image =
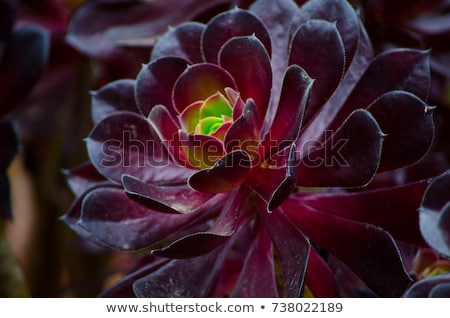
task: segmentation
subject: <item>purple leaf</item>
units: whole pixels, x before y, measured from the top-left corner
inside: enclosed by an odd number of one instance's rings
[[[109,179],[119,183],[123,174],[129,174],[145,182],[150,181],[154,182],[182,180],[186,178],[190,171],[182,167],[177,167],[173,165],[161,145],[159,140],[154,137],[154,133],[148,121],[143,117],[134,113],[128,112],[120,112],[109,116],[96,125],[87,139],[87,147],[90,159],[93,164],[100,173]]]
[[[415,283],[406,291],[403,297],[412,298],[422,298],[427,297],[434,298],[432,297],[441,298],[450,298],[450,273],[440,275],[426,278]]]
[[[135,100],[134,94],[135,86],[135,81],[133,80],[124,79],[112,82],[103,87],[98,91],[92,93],[92,114],[93,122],[96,124],[112,113],[119,111],[127,111],[139,113]]]
[[[312,0],[305,3],[300,9],[295,17],[294,17],[291,26],[291,34],[293,34],[306,22],[310,20],[324,20],[332,23],[336,23],[337,29],[342,38],[345,49],[346,59],[351,62],[355,56],[358,46],[358,42],[360,39],[359,20],[354,9],[352,7],[347,1],[333,0]]]
[[[148,247],[166,238],[175,234],[180,230],[188,227],[194,223],[199,223],[203,221],[217,213],[217,209],[213,204],[218,204],[218,200],[212,200],[210,204],[206,204],[194,212],[185,214],[172,214],[157,212],[130,200],[122,189],[104,188],[100,188],[94,190],[87,194],[83,201],[81,219],[81,225],[85,228],[97,239],[107,245],[116,249],[123,250],[136,250]]]
[[[191,187],[200,192],[218,193],[225,192],[229,192],[246,180],[251,170],[251,161],[249,155],[243,151],[238,150],[227,154],[227,155],[217,161],[212,168],[202,170],[190,176],[188,182]]]
[[[244,265],[247,254],[251,247],[257,234],[255,225],[257,223],[255,219],[250,219],[240,224],[238,230],[230,238],[233,242],[230,247],[230,251],[226,256],[221,269],[210,292],[208,293],[208,297],[231,297],[237,281]]]
[[[289,153],[289,157],[286,169],[286,173],[284,178],[278,185],[272,194],[268,202],[267,210],[272,211],[283,203],[285,199],[286,199],[291,195],[294,190],[296,186],[297,175],[296,174],[296,163],[295,144],[293,144],[290,149]]]
[[[278,290],[275,278],[276,275],[275,270],[272,243],[268,234],[264,227],[260,226],[257,237],[255,238],[251,247],[247,254],[243,267],[238,280],[230,297],[255,298],[262,297],[267,298],[278,297]]]
[[[150,47],[153,43],[155,38],[165,32],[170,25],[175,25],[188,20],[201,13],[219,4],[229,2],[225,0],[176,0],[154,1],[128,0],[121,1],[107,0],[86,3],[77,10],[71,20],[67,38],[70,44],[87,55],[95,57],[109,57],[117,53],[120,46],[142,40]]]
[[[270,55],[271,47],[270,37],[264,25],[260,19],[249,11],[245,11],[237,8],[223,13],[222,13],[214,17],[208,24],[203,33],[201,43],[204,57],[207,62],[215,63],[217,64],[219,60],[219,52],[225,43],[232,38],[242,36],[249,36],[253,34],[260,40]]]
[[[229,249],[220,247],[209,253],[193,258],[178,260],[172,260],[164,266],[160,268],[156,271],[136,281],[133,286],[134,291],[137,297],[155,298],[178,297],[196,298],[201,297],[207,297],[216,277],[222,266],[226,253]]]
[[[270,58],[264,46],[256,36],[249,36],[235,37],[224,44],[219,53],[219,58],[220,66],[227,70],[235,80],[241,98],[245,101],[251,97],[256,104],[260,118],[264,118],[271,94],[272,78]]]
[[[278,255],[283,275],[283,292],[282,297],[295,298],[302,296],[306,269],[308,261],[310,244],[301,231],[292,224],[286,217],[281,209],[277,209],[273,213],[269,214],[263,209],[258,211],[267,228]]]
[[[268,133],[264,138],[262,145],[265,157],[272,156],[277,152],[291,145],[297,139],[301,129],[303,117],[308,104],[311,88],[313,84],[313,80],[306,73],[302,68],[296,65],[291,65],[286,71],[283,81],[283,85],[279,102],[275,115],[274,120]]]
[[[183,110],[194,102],[203,101],[219,92],[225,95],[225,88],[231,88],[236,90],[236,85],[234,80],[228,72],[216,65],[204,63],[205,64],[196,64],[186,69],[180,76],[175,84],[172,97],[175,108],[181,113]]]
[[[380,166],[380,171],[391,170],[407,166],[419,160],[427,153],[431,146],[434,134],[434,127],[432,113],[434,108],[429,106],[414,95],[404,91],[393,91],[383,95],[372,104],[368,108],[379,124],[381,129],[387,136],[383,144]]]
[[[242,187],[235,190],[229,195],[220,215],[217,220],[211,228],[204,232],[199,232],[188,235],[179,239],[168,246],[158,250],[153,251],[153,255],[173,258],[186,258],[198,256],[208,253],[229,239],[230,236],[233,235],[237,227],[238,221],[242,211],[241,210],[249,195],[249,191]]]
[[[265,118],[265,122],[263,128],[263,133],[265,133],[268,127],[265,127],[272,123],[277,107],[282,85],[283,75],[287,67],[290,40],[286,35],[293,17],[299,9],[293,1],[271,0],[256,1],[250,8],[250,11],[257,15],[263,21],[269,32],[270,36],[272,51],[271,57],[272,67],[272,97]]]
[[[179,123],[175,121],[175,120],[166,107],[161,105],[156,105],[151,111],[148,118],[150,123],[155,130],[159,137],[162,143],[168,151],[173,161],[183,166],[190,167],[190,164],[187,158],[187,156],[182,146],[179,133],[180,128]]]
[[[189,213],[199,207],[211,198],[212,194],[200,192],[191,189],[187,184],[171,185],[156,185],[149,183],[145,183],[131,176],[123,175],[122,178],[122,183],[128,196],[135,201],[149,208],[160,212],[175,213]]]
[[[104,184],[92,188],[85,192],[81,196],[77,197],[68,210],[66,214],[62,215],[59,219],[63,222],[76,233],[82,238],[90,242],[94,243],[103,247],[107,246],[106,244],[98,240],[93,234],[80,224],[82,208],[83,201],[88,194],[95,189],[119,189],[114,186],[110,184]]]
[[[87,162],[73,169],[62,171],[66,177],[69,186],[73,193],[78,197],[88,190],[101,184],[107,183],[108,182],[103,175],[101,175],[91,163]]]
[[[356,274],[376,293],[382,297],[399,297],[412,281],[404,268],[398,248],[393,239],[388,233],[370,224],[351,221],[303,206],[296,199],[289,199],[283,204],[283,209],[293,223],[318,246],[325,249],[342,261]]]
[[[73,202],[67,213],[60,217],[60,220],[66,224],[70,228],[82,238],[88,241],[94,242],[100,244],[88,230],[83,227],[79,224],[80,218],[81,217],[82,203],[84,196],[77,198],[75,202]]]
[[[236,119],[226,134],[224,142],[227,152],[240,149],[246,151],[253,160],[257,154],[259,143],[259,136],[261,121],[255,104],[252,99],[247,100],[247,101],[240,117]]]
[[[355,88],[353,92],[342,111],[345,113],[340,116],[344,116],[354,109],[362,107],[366,107],[376,100],[380,96],[388,91],[397,90],[404,90],[416,95],[422,100],[426,100],[428,93],[430,82],[429,57],[429,52],[409,49],[397,49],[382,53],[374,59]]]
[[[135,91],[136,101],[138,106],[144,116],[148,115],[155,105],[163,105],[167,107],[172,115],[176,116],[177,112],[172,104],[172,91],[175,83],[178,78],[183,72],[189,64],[186,60],[176,57],[166,57],[153,61],[149,65],[144,65],[137,77],[136,82],[136,93]]]
[[[345,62],[345,51],[343,42],[335,23],[319,20],[311,20],[306,22],[298,29],[293,38],[290,53],[289,64],[296,64],[301,66],[311,78],[315,79],[311,94],[311,100],[306,110],[305,121],[309,121],[320,108],[330,97],[343,77]]]
[[[139,269],[126,276],[117,282],[110,286],[105,289],[98,297],[107,298],[135,298],[136,296],[133,290],[133,286],[134,282],[154,272],[167,263],[168,261],[167,259],[157,258],[150,255],[150,260],[146,260],[146,265]]]
[[[368,191],[348,193],[324,194],[298,195],[298,198],[302,203],[314,209],[350,220],[372,224],[384,229],[391,234],[398,240],[421,246],[425,245],[419,230],[419,222],[417,210],[420,205],[421,199],[427,185],[427,181],[420,181],[399,186],[372,190]]]
[[[315,298],[335,298],[339,296],[339,286],[333,273],[330,268],[324,260],[316,251],[313,247],[310,247],[308,262],[308,268],[307,266],[305,281],[307,286],[311,291]]]
[[[247,182],[252,188],[264,201],[268,203],[271,199],[275,191],[283,181],[286,177],[287,171],[286,167],[282,168],[268,168],[257,166],[252,169],[252,171],[247,181]]]
[[[153,61],[160,58],[171,56],[179,57],[190,62],[191,64],[203,62],[200,46],[200,41],[202,33],[205,27],[203,24],[195,22],[187,22],[170,29],[161,37],[157,41],[152,51],[150,60]]]
[[[444,173],[433,180],[426,190],[419,212],[420,229],[424,238],[431,247],[440,253],[450,258],[450,197],[449,193],[450,185],[450,173]]]
[[[301,145],[297,145],[297,151],[300,151],[301,158],[300,163],[297,167],[297,184],[302,186],[323,187],[337,186],[340,187],[360,187],[365,185],[371,181],[377,170],[381,154],[381,147],[384,136],[375,120],[369,112],[361,109],[353,112],[336,132],[327,131],[328,136],[324,142],[314,141],[307,141]]]
[[[348,115],[336,118],[351,93],[373,58],[373,53],[370,41],[361,22],[360,24],[355,26],[359,31],[359,36],[355,43],[357,43],[356,50],[353,60],[346,58],[346,65],[347,69],[342,80],[334,92],[313,119],[307,124],[299,137],[298,145],[322,138],[327,131],[338,128],[344,122]]]

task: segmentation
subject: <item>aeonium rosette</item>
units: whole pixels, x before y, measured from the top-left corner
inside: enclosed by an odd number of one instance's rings
[[[154,45],[149,64],[144,65],[136,80],[121,80],[108,84],[93,95],[93,117],[95,125],[87,140],[90,163],[68,172],[69,183],[78,197],[64,219],[72,228],[85,237],[120,250],[152,249],[154,257],[104,295],[171,296],[197,297],[202,296],[300,296],[305,287],[317,297],[339,296],[339,289],[324,255],[329,254],[343,262],[379,296],[399,296],[412,281],[405,270],[394,238],[412,244],[425,245],[418,228],[417,211],[427,181],[373,190],[345,192],[344,188],[358,188],[367,185],[377,173],[410,165],[420,159],[428,151],[433,135],[432,108],[425,103],[429,81],[427,52],[399,49],[373,57],[370,43],[355,11],[345,0],[310,0],[300,7],[291,0],[259,0],[247,10],[235,9],[217,15],[207,24],[188,22],[172,28]]]

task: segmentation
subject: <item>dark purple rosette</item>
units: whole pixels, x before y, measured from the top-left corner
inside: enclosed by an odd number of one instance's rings
[[[143,66],[136,79],[117,80],[92,93],[92,112],[95,126],[86,140],[90,162],[67,172],[68,181],[77,198],[63,220],[82,236],[115,249],[124,251],[151,250],[154,257],[105,292],[103,296],[182,297],[230,296],[235,297],[299,297],[305,290],[317,297],[337,297],[341,292],[328,262],[329,256],[340,261],[378,296],[401,296],[412,281],[405,269],[396,240],[425,247],[419,228],[417,211],[427,180],[381,188],[362,189],[380,173],[412,165],[429,151],[434,131],[432,113],[434,108],[426,104],[429,82],[428,51],[396,49],[374,57],[368,37],[353,7],[344,0],[311,0],[300,6],[289,0],[258,0],[247,10],[236,8],[217,15],[206,24],[187,22],[171,28],[154,44],[149,63]]]

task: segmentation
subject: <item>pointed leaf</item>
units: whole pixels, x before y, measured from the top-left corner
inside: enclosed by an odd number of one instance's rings
[[[421,246],[425,246],[419,230],[419,219],[417,210],[420,205],[421,199],[427,185],[427,181],[420,181],[399,186],[378,189],[367,191],[350,193],[322,194],[313,194],[299,197],[303,204],[307,205],[315,209],[355,221],[372,224],[386,230],[398,240]]]
[[[134,94],[135,86],[135,81],[133,80],[124,79],[112,82],[106,85],[96,92],[92,92],[92,114],[93,122],[96,124],[109,115],[118,111],[127,111],[139,113],[138,107],[137,107]]]
[[[137,77],[136,82],[136,101],[139,108],[143,115],[147,116],[155,105],[165,105],[174,117],[177,113],[172,104],[172,91],[176,81],[189,64],[186,60],[176,57],[166,57],[154,61],[147,65],[144,65]]]
[[[72,191],[77,197],[81,195],[88,190],[100,184],[107,182],[104,176],[99,173],[92,164],[88,162],[81,165],[73,169],[63,171],[64,175],[66,176],[67,182],[69,186]]]
[[[282,272],[284,285],[282,297],[295,298],[300,297],[303,292],[305,274],[308,261],[310,244],[302,232],[289,221],[280,208],[272,213],[268,214],[265,210],[260,210],[259,214],[263,220],[267,228],[278,254]]]
[[[226,134],[224,142],[227,152],[240,149],[247,152],[253,160],[256,155],[258,155],[259,139],[260,125],[261,123],[256,106],[252,99],[247,100],[247,101],[240,117],[236,119]]]
[[[180,76],[174,86],[172,97],[174,106],[180,113],[188,106],[195,102],[202,101],[218,93],[225,95],[225,88],[231,88],[236,90],[236,85],[234,80],[228,72],[216,65],[203,63],[205,64],[197,64],[187,68]]]
[[[233,240],[230,252],[226,256],[221,269],[209,294],[208,297],[231,297],[240,273],[241,273],[244,262],[256,235],[255,220],[246,220],[245,224],[239,225],[238,229],[229,240]]]
[[[183,180],[190,172],[184,168],[174,166],[171,162],[163,148],[159,140],[154,137],[154,133],[150,125],[146,119],[134,113],[128,112],[118,112],[107,117],[95,126],[87,139],[87,147],[91,162],[99,172],[107,178],[116,182],[120,183],[123,174],[129,174],[143,181],[168,181]]]
[[[347,265],[356,274],[376,293],[382,297],[397,297],[401,295],[411,282],[411,278],[407,274],[402,262],[398,247],[392,237],[386,232],[370,224],[350,221],[316,210],[301,205],[301,201],[291,198],[284,203],[283,209],[293,223],[318,246],[327,250]]]
[[[271,199],[273,194],[278,187],[284,180],[287,172],[286,167],[282,168],[268,168],[259,166],[255,166],[252,171],[248,179],[248,183],[252,188],[264,201],[268,203]]]
[[[114,189],[118,188],[110,183],[105,183],[94,187],[87,191],[78,197],[74,201],[66,213],[58,219],[63,222],[70,228],[78,235],[85,240],[100,246],[103,248],[108,245],[98,240],[93,234],[80,224],[81,217],[82,211],[82,207],[83,201],[88,194],[92,191],[97,188]]]
[[[336,23],[337,29],[342,37],[345,49],[346,58],[349,62],[353,60],[358,46],[359,36],[359,20],[355,11],[349,2],[337,0],[312,0],[305,3],[300,9],[297,14],[293,19],[291,26],[291,34],[293,34],[306,22],[314,19],[327,21],[332,23]]]
[[[380,165],[380,171],[391,170],[407,166],[421,159],[429,150],[431,146],[434,134],[434,127],[432,113],[434,108],[429,106],[414,95],[404,91],[393,91],[383,95],[367,108],[376,119],[381,129],[387,136],[383,144],[382,155]]]
[[[267,110],[262,131],[265,135],[268,129],[268,125],[272,123],[277,108],[282,85],[282,79],[287,67],[290,39],[287,33],[293,17],[299,9],[293,1],[273,0],[261,0],[253,3],[249,10],[262,20],[269,31],[272,49],[271,59],[272,71],[272,78],[273,80],[270,104]]]
[[[149,208],[160,212],[175,213],[189,213],[199,207],[211,198],[213,194],[204,193],[193,190],[187,184],[173,185],[157,185],[149,183],[145,183],[131,176],[123,175],[122,178],[122,182],[125,191],[130,198],[139,203]]]
[[[373,57],[373,52],[369,38],[361,22],[355,26],[359,31],[359,35],[357,41],[356,51],[353,59],[346,58],[346,63],[347,69],[342,80],[334,92],[316,115],[307,125],[300,136],[300,140],[297,145],[322,138],[325,133],[329,130],[337,129],[345,120],[349,114],[348,112],[340,112],[350,95],[353,91],[359,80],[369,65]]]
[[[429,52],[409,49],[397,49],[382,53],[375,58],[355,88],[352,94],[347,102],[343,111],[347,113],[357,108],[368,106],[380,96],[388,91],[397,90],[404,90],[416,95],[423,100],[427,99],[430,82],[429,57]]]
[[[243,151],[238,150],[229,153],[215,163],[213,167],[199,171],[191,176],[188,181],[189,185],[198,191],[204,192],[215,193],[228,192],[232,190],[243,182],[245,181],[251,170],[251,161],[249,155]]]
[[[238,221],[242,211],[241,210],[249,195],[249,191],[243,188],[239,188],[229,195],[220,215],[212,227],[208,230],[204,232],[197,232],[179,239],[168,246],[158,250],[153,251],[153,255],[173,258],[186,258],[198,256],[208,253],[220,245],[227,240],[233,235],[237,227]]]
[[[308,266],[306,272],[306,276],[305,281],[307,286],[310,290],[315,298],[335,298],[339,296],[339,286],[335,278],[335,274],[333,273],[328,265],[322,257],[321,257],[311,245],[310,249],[308,261]]]
[[[297,145],[297,151],[300,151],[301,157],[300,163],[297,167],[297,184],[303,186],[310,186],[327,187],[331,186],[346,187],[359,187],[363,186],[372,180],[378,168],[381,154],[381,146],[384,137],[377,123],[370,113],[364,110],[357,110],[348,117],[348,118],[336,132],[326,131],[328,136],[325,142],[313,141],[306,142],[302,145]]]
[[[166,107],[161,105],[156,105],[158,106],[153,107],[149,115],[149,121],[152,126],[159,137],[162,143],[170,154],[172,160],[182,166],[191,167],[191,166],[188,160],[187,155],[182,147],[182,141],[180,140],[179,129],[180,131],[179,123],[177,123]]]
[[[311,100],[307,107],[305,121],[309,121],[319,109],[329,98],[332,94],[341,80],[343,75],[345,64],[345,51],[343,41],[335,23],[319,20],[311,20],[306,22],[298,29],[293,38],[290,53],[289,64],[296,64],[302,67],[310,77],[315,80],[311,95]]]
[[[283,81],[283,86],[279,102],[274,119],[269,132],[264,138],[262,145],[265,157],[271,156],[277,152],[289,146],[296,141],[302,127],[302,122],[305,111],[307,107],[313,81],[300,66],[292,65],[286,71]]]
[[[220,66],[227,70],[235,80],[241,98],[245,101],[251,97],[256,104],[260,118],[264,118],[271,94],[272,79],[272,75],[270,62],[270,58],[263,44],[255,35],[249,36],[235,37],[224,44],[219,53],[219,62]]]
[[[157,270],[135,281],[133,285],[133,290],[137,297],[154,298],[165,298],[184,297],[191,298],[206,297],[222,265],[223,260],[225,256],[226,249],[219,248],[207,254],[192,258],[179,260],[172,260]]]
[[[295,145],[292,145],[284,156],[288,160],[278,167],[278,163],[272,165],[266,162],[261,165],[254,168],[251,173],[248,179],[248,183],[252,188],[267,204],[267,211],[272,211],[284,202],[284,200],[290,196],[296,187],[296,180],[297,176],[296,171],[297,159],[296,161]]]
[[[126,276],[117,282],[108,287],[104,290],[101,293],[98,297],[105,298],[135,298],[136,296],[133,290],[133,286],[134,282],[141,278],[151,274],[166,264],[170,260],[150,256],[150,260],[146,260],[146,265],[139,269]]]
[[[278,297],[278,290],[275,279],[275,273],[274,258],[272,244],[270,237],[264,227],[260,227],[259,232],[247,254],[241,273],[231,296],[231,297],[260,298],[262,297],[267,298]]]
[[[102,244],[103,247],[105,244],[99,243],[95,238],[86,228],[82,227],[79,223],[81,215],[82,205],[85,195],[84,196],[77,198],[72,204],[66,213],[60,217],[60,220],[66,224],[70,228],[79,236],[87,241],[94,242],[98,244]]]
[[[195,22],[187,22],[172,28],[161,37],[157,41],[154,47],[153,47],[150,60],[153,61],[160,58],[171,56],[179,57],[193,64],[202,62],[202,58],[200,42],[201,35],[205,27],[203,24]]]
[[[293,144],[290,149],[288,163],[286,169],[286,173],[284,178],[272,194],[268,203],[267,210],[272,211],[283,203],[285,199],[286,199],[291,195],[294,190],[296,186],[297,175],[296,172],[296,168],[297,160],[296,162],[295,144]]]
[[[261,41],[270,55],[271,47],[270,37],[262,21],[256,16],[250,12],[236,8],[236,9],[225,12],[214,17],[207,25],[202,36],[202,40],[201,42],[205,60],[212,63],[218,63],[219,57],[218,59],[219,52],[225,43],[232,38],[242,36],[249,36],[253,34]]]
[[[161,213],[147,208],[129,199],[122,189],[100,188],[92,191],[84,198],[82,208],[81,221],[81,225],[89,231],[96,239],[113,248],[121,250],[136,250],[148,247],[174,234],[181,229],[186,228],[194,223],[198,223],[214,215],[217,211],[213,204],[219,203],[215,200],[209,204],[205,204],[202,208],[187,214],[175,214]]]

